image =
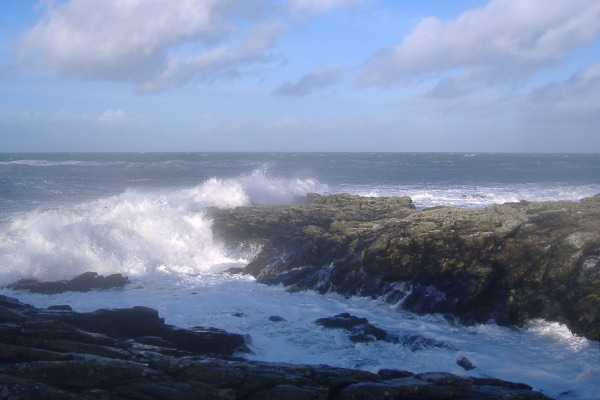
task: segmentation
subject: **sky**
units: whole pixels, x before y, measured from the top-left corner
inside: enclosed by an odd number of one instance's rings
[[[266,151],[523,152],[600,152],[600,0],[425,0],[3,0],[0,5],[0,152],[111,151]]]

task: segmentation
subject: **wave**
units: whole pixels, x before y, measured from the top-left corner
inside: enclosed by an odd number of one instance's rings
[[[57,161],[45,160],[25,159],[20,160],[0,161],[0,165],[19,165],[39,167],[67,166],[95,166],[102,165],[103,163],[91,161],[79,161],[73,160]]]
[[[233,179],[212,178],[194,187],[177,190],[128,190],[118,195],[76,205],[42,209],[14,216],[0,228],[0,282],[11,282],[21,278],[44,280],[68,279],[85,271],[95,271],[101,274],[122,273],[131,276],[151,274],[195,274],[221,271],[230,267],[245,265],[253,254],[233,254],[213,238],[211,221],[205,214],[206,207],[230,208],[258,203],[271,204],[290,202],[310,191],[323,191],[326,187],[313,180],[271,178],[265,169],[260,169]]]
[[[377,187],[354,185],[350,187],[341,187],[340,190],[353,194],[371,197],[394,196],[409,196],[418,209],[442,205],[455,207],[476,209],[503,203],[526,201],[534,202],[553,201],[577,201],[600,193],[600,185],[591,184],[578,186],[566,184],[542,185],[522,184],[520,185],[491,186],[465,186],[457,185],[444,187],[440,186],[399,186]]]

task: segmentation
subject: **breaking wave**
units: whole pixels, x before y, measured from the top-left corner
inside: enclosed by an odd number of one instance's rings
[[[94,271],[102,274],[121,273],[131,276],[137,276],[154,273],[193,274],[218,271],[247,263],[248,254],[232,254],[213,238],[211,221],[205,214],[206,207],[230,208],[258,203],[271,204],[291,202],[310,191],[324,191],[324,186],[313,180],[270,178],[265,170],[258,170],[234,179],[211,178],[194,187],[177,190],[128,190],[120,194],[76,205],[36,210],[13,217],[0,228],[0,264],[4,266],[0,272],[0,282],[9,282],[21,278],[44,280],[67,279],[87,271]]]

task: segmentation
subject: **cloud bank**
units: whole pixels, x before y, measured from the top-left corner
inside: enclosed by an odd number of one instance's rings
[[[540,69],[554,65],[564,60],[570,51],[590,43],[600,35],[600,2],[593,0],[492,0],[485,7],[467,11],[454,20],[447,22],[434,18],[423,19],[400,45],[379,50],[361,66],[357,83],[358,87],[373,87],[390,88],[407,86],[428,78],[437,78],[440,85],[436,91],[441,95],[455,95],[461,92],[468,92],[480,86],[518,83]]]
[[[310,16],[324,14],[338,8],[364,3],[369,0],[292,0],[286,3],[272,0],[101,0],[70,0],[56,5],[52,2],[41,3],[46,7],[44,19],[22,36],[19,64],[56,71],[60,76],[81,80],[124,81],[134,83],[140,92],[155,92],[197,81],[206,83],[240,76],[249,66],[269,64],[275,59],[270,53],[285,32],[285,20],[297,16]]]

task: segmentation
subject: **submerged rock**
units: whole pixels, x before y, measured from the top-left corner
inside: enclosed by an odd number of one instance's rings
[[[302,400],[327,399],[339,400],[392,398],[415,399],[484,399],[509,398],[545,400],[549,398],[525,385],[498,380],[461,377],[446,373],[413,374],[407,371],[383,370],[377,373],[318,365],[298,365],[253,361],[230,355],[239,348],[229,340],[231,335],[243,340],[244,336],[226,334],[223,352],[214,340],[226,332],[213,328],[187,330],[166,325],[156,311],[143,307],[119,310],[101,310],[90,313],[75,313],[65,307],[38,309],[0,295],[0,398],[71,399],[294,399]],[[208,354],[202,342],[210,343]],[[127,328],[127,320],[132,321]]]
[[[285,284],[291,291],[311,289],[321,293],[333,291],[346,296],[367,296],[401,304],[405,309],[419,313],[439,313],[455,315],[464,323],[484,323],[491,320],[504,325],[521,325],[531,319],[541,318],[566,324],[573,332],[600,341],[600,203],[600,195],[573,202],[509,203],[476,210],[443,207],[415,210],[409,197],[369,198],[347,195],[322,195],[309,194],[303,205],[276,207],[242,207],[226,210],[211,210],[216,234],[232,245],[261,244],[261,250],[244,271],[266,284]]]

